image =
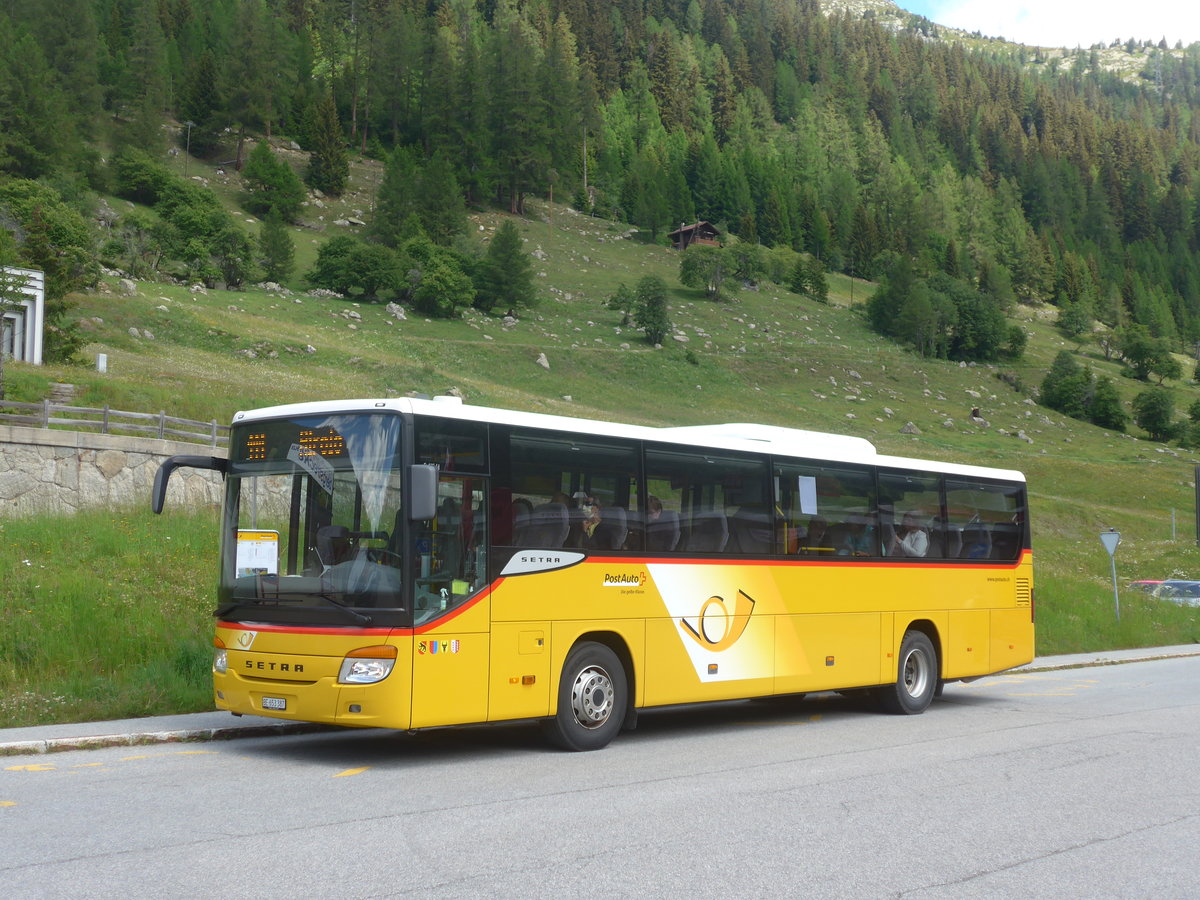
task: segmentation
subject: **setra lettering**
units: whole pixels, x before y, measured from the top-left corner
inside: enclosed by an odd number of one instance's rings
[[[279,663],[268,661],[264,661],[246,660],[244,664],[245,669],[255,671],[266,671],[300,673],[304,672],[304,665],[297,663]]]

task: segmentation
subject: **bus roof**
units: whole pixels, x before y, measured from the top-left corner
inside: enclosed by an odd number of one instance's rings
[[[693,426],[642,426],[557,415],[470,405],[451,395],[428,399],[407,397],[304,402],[237,412],[232,421],[237,424],[275,418],[348,412],[388,411],[577,433],[728,450],[918,470],[1024,482],[1024,475],[1018,471],[878,454],[874,445],[865,438],[777,426],[747,423],[733,423]]]

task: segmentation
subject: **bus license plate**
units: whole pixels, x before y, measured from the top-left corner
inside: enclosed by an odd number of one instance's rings
[[[264,697],[261,702],[263,709],[274,710],[286,710],[287,706],[287,702],[285,698]]]

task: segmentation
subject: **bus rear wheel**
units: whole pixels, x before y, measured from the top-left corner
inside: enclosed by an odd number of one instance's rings
[[[596,750],[606,746],[621,729],[625,717],[628,700],[626,673],[615,653],[607,646],[593,642],[583,642],[572,648],[565,661],[559,686],[557,714],[543,724],[549,740],[561,748],[574,751]]]
[[[932,642],[926,634],[917,630],[910,630],[905,635],[900,648],[896,683],[875,689],[876,698],[883,710],[893,714],[913,715],[923,713],[931,703],[938,685],[938,661]]]

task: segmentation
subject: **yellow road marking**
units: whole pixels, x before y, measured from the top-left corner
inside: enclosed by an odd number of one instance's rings
[[[366,771],[371,767],[359,767],[345,770],[336,774],[331,777],[343,777],[357,775]]]
[[[6,771],[46,771],[55,770],[55,766],[47,764],[37,763],[39,764],[32,764],[6,767]]]
[[[0,808],[7,807],[13,807],[17,805],[15,801],[0,801]]]

